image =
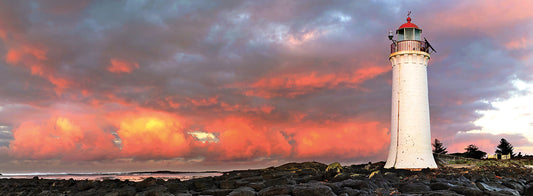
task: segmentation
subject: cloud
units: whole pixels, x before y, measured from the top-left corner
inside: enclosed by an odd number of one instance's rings
[[[91,117],[81,115],[74,120],[66,117],[54,117],[44,122],[39,123],[27,122],[23,123],[13,131],[13,139],[9,146],[11,156],[24,159],[51,159],[74,160],[96,160],[115,155],[116,149],[112,142],[113,136],[93,124],[83,122],[91,119]],[[83,120],[81,123],[79,120]]]
[[[368,68],[364,68],[353,72],[343,73],[334,73],[320,74],[316,72],[306,73],[298,73],[286,75],[277,75],[272,77],[259,79],[258,81],[251,85],[251,90],[246,91],[245,94],[249,96],[258,96],[266,98],[270,98],[280,96],[293,98],[296,96],[311,93],[320,89],[339,88],[340,85],[355,88],[359,84],[378,75],[388,71],[388,67],[370,67]]]
[[[177,116],[167,113],[148,110],[138,110],[129,112],[116,114],[112,115],[113,122],[118,129],[116,132],[121,141],[121,152],[122,156],[131,157],[142,159],[151,159],[179,157],[188,154],[190,147],[190,139],[184,131],[183,121]]]
[[[323,124],[310,123],[303,126],[292,129],[289,133],[294,134],[295,148],[296,157],[306,158],[317,157],[325,157],[337,159],[347,159],[361,157],[369,157],[379,152],[383,152],[388,146],[390,140],[389,129],[386,124],[382,124],[378,122],[362,122],[364,123],[350,122],[343,123],[335,122],[327,122]],[[363,135],[365,137],[358,137]]]
[[[207,158],[218,160],[252,160],[256,158],[267,157],[289,157],[291,153],[292,147],[282,131],[273,129],[270,127],[243,117],[226,117],[226,118],[218,120],[207,125],[205,129],[212,133],[218,133],[219,143],[209,145],[210,157]]]
[[[131,73],[134,69],[138,69],[139,68],[139,64],[137,63],[131,63],[127,61],[119,59],[111,59],[110,62],[109,66],[107,68],[108,71],[115,73]]]

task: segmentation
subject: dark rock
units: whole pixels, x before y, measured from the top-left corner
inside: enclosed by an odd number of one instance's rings
[[[136,195],[136,190],[135,188],[130,186],[127,186],[120,189],[116,190],[115,190],[111,192],[106,194],[105,196],[132,196]]]
[[[250,183],[245,186],[250,187],[256,190],[257,191],[264,189],[266,186],[265,184],[261,182],[262,183]]]
[[[215,189],[216,187],[216,185],[214,183],[212,178],[199,178],[195,179],[191,179],[194,190],[202,192],[200,191],[202,191],[210,189]]]
[[[341,193],[343,189],[342,188],[341,186],[342,184],[338,182],[336,183],[327,183],[323,184],[331,188],[334,193],[337,194]]]
[[[333,177],[330,181],[333,182],[338,182],[346,180],[350,178],[351,174],[347,173],[339,173],[334,176]]]
[[[365,180],[349,179],[342,182],[341,181],[341,186],[344,187],[349,187],[353,189],[363,189],[365,188],[372,189],[379,188],[374,184],[371,182],[373,181]]]
[[[430,186],[431,190],[446,190],[450,189],[452,186],[456,186],[454,185],[453,185],[447,182],[434,182],[436,183],[431,183]]]
[[[343,172],[343,168],[340,163],[336,162],[327,166],[326,170],[325,171],[325,178],[330,179],[331,179],[338,174]]]
[[[269,187],[275,185],[292,185],[296,184],[296,182],[292,177],[286,176],[288,177],[281,177],[273,179],[266,180],[264,183],[266,186],[267,187]]]
[[[518,191],[521,196],[524,192],[525,188],[525,184],[522,183],[522,182],[514,180],[506,180],[501,184],[511,189]]]
[[[239,188],[234,190],[227,196],[256,196],[257,194],[253,188],[247,187],[241,187]]]
[[[427,192],[431,190],[429,186],[423,183],[419,182],[415,182],[413,183],[409,183],[401,184],[400,187],[400,192],[405,193],[422,193]]]
[[[147,178],[140,182],[136,183],[136,187],[135,185],[137,191],[142,191],[146,189],[148,187],[157,185],[156,180],[156,179],[152,177],[148,177],[150,178]],[[111,183],[106,183],[109,184]]]
[[[161,185],[157,185],[149,188],[145,191],[140,194],[140,195],[147,196],[164,196],[169,195],[171,194],[167,192],[167,188]]]
[[[261,196],[266,196],[283,195],[290,195],[292,192],[294,188],[294,186],[292,185],[278,185],[276,186],[272,186],[259,191],[258,195]]]
[[[361,191],[356,189],[353,189],[348,187],[344,187],[344,190],[338,195],[342,195],[342,194],[350,196],[356,196],[360,195]]]
[[[454,186],[449,189],[459,194],[473,196],[481,196],[483,195],[483,191],[476,187],[460,186]]]
[[[189,193],[180,193],[176,194],[176,196],[193,196],[193,194]]]
[[[88,190],[92,188],[94,188],[95,184],[94,186],[95,182],[93,181],[89,181],[85,180],[87,181],[79,181],[76,185],[76,190],[79,191],[84,191]]]
[[[174,193],[185,193],[187,192],[189,188],[186,183],[181,182],[177,181],[179,182],[167,182],[166,186],[169,192]]]
[[[234,181],[221,181],[219,185],[220,188],[223,189],[235,189],[236,187],[236,182]]]
[[[336,195],[332,190],[330,187],[320,184],[316,183],[318,184],[309,184],[299,185],[295,186],[292,192],[293,196],[336,196]]]
[[[249,182],[262,182],[263,180],[263,176],[251,176],[253,177],[249,177],[241,179],[241,180]]]
[[[531,196],[533,196],[533,183],[528,183],[526,186],[524,193],[524,195]]]
[[[486,193],[490,193],[492,194],[497,193],[505,195],[519,195],[521,194],[517,191],[504,186],[503,185],[492,182],[477,182],[476,184],[480,190],[484,191]]]
[[[230,189],[209,189],[211,190],[206,190],[201,192],[201,195],[205,195],[220,196],[225,196],[232,192],[234,190]]]
[[[287,171],[276,171],[274,172],[266,173],[262,174],[262,178],[265,180],[268,180],[280,178],[285,178],[292,177],[294,173]]]
[[[452,191],[448,190],[439,190],[437,191],[431,191],[423,194],[423,196],[460,196],[463,194],[458,194]]]

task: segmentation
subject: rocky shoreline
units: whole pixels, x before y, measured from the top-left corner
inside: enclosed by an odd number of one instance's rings
[[[0,195],[80,195],[137,196],[160,195],[193,196],[200,195],[229,196],[268,196],[272,195],[319,196],[390,195],[426,195],[430,196],[451,195],[533,195],[533,169],[516,164],[494,165],[489,164],[467,168],[455,168],[442,166],[437,170],[427,170],[418,171],[383,169],[384,162],[347,166],[342,166],[337,163],[327,165],[316,162],[305,162],[303,163],[290,163],[277,167],[255,170],[243,170],[226,172],[221,176],[200,178],[184,181],[149,178],[139,182],[112,180],[95,181],[85,180],[51,180],[35,178],[31,179],[0,179]]]

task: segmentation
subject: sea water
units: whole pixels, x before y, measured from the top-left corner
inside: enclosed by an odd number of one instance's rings
[[[67,179],[80,180],[113,180],[117,179],[122,181],[127,180],[131,181],[138,182],[150,177],[166,180],[171,179],[189,180],[195,178],[206,177],[219,176],[223,174],[219,172],[153,172],[155,173],[147,172],[135,172],[131,173],[10,173],[0,175],[0,179],[6,179],[10,178],[21,179],[30,179],[37,176],[40,179],[69,180]]]

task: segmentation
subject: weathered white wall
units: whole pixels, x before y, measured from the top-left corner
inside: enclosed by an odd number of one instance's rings
[[[407,169],[416,168],[437,168],[432,154],[428,96],[427,73],[427,67],[429,59],[429,54],[421,51],[400,51],[390,55],[390,60],[392,64],[393,70],[392,103],[391,120],[391,142],[389,150],[389,154],[385,168]]]

